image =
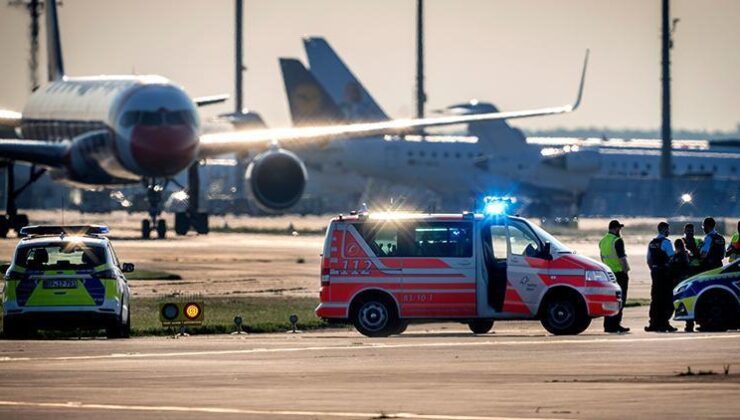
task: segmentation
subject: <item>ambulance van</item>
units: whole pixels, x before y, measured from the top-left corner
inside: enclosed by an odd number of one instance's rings
[[[467,213],[453,214],[362,213],[335,217],[328,227],[321,262],[320,304],[315,311],[318,316],[330,322],[351,322],[360,333],[374,338],[402,333],[411,322],[452,321],[466,323],[473,333],[482,334],[491,330],[494,320],[540,320],[546,330],[555,335],[579,334],[587,328],[593,318],[617,314],[622,304],[621,291],[611,270],[600,262],[578,255],[540,227],[520,217]]]

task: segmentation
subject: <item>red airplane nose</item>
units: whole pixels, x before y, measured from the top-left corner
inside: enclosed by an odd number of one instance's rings
[[[172,176],[187,168],[196,158],[198,141],[192,129],[186,125],[154,126],[139,125],[135,127],[131,135],[131,152],[138,166],[144,171],[147,176],[158,177]]]

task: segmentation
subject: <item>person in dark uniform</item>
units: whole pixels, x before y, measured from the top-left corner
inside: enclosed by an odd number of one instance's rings
[[[725,241],[723,237],[716,232],[716,223],[714,219],[710,217],[704,219],[702,226],[705,234],[706,234],[703,245],[700,250],[702,265],[701,263],[702,272],[716,268],[722,267],[722,262],[725,255]]]
[[[608,226],[608,231],[599,243],[600,253],[602,262],[610,268],[615,275],[622,292],[622,305],[617,315],[604,318],[604,331],[608,333],[625,333],[630,331],[630,329],[621,325],[624,304],[627,298],[627,292],[629,280],[628,273],[630,269],[626,256],[624,242],[620,235],[621,229],[625,226],[617,220],[611,220]]]
[[[670,258],[674,256],[673,246],[668,237],[670,233],[669,224],[665,222],[660,222],[657,227],[658,235],[648,244],[647,261],[651,274],[651,300],[649,314],[650,319],[648,326],[645,327],[645,331],[662,332],[674,332],[678,329],[670,325],[669,321],[673,312],[672,295],[673,283],[671,278],[670,265]]]
[[[691,261],[690,254],[686,248],[685,239],[676,239],[674,242],[675,252],[674,256],[669,259],[669,266],[671,273],[672,281],[672,288],[674,288],[684,280],[692,275],[695,271],[691,266]],[[694,325],[693,321],[686,321],[686,325],[684,331],[689,332],[693,332]],[[671,304],[670,310],[671,312],[668,316],[672,316],[673,308]]]

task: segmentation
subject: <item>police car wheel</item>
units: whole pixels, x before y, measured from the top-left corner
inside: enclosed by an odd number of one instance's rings
[[[696,320],[700,327],[701,331],[725,331],[732,327],[731,322],[738,317],[738,306],[734,299],[730,299],[730,296],[723,292],[712,292],[702,296],[697,304],[697,309]]]
[[[553,335],[575,335],[584,331],[590,324],[591,320],[585,310],[584,305],[580,297],[570,293],[564,293],[549,297],[545,303],[543,310],[541,322],[544,328]]]
[[[477,321],[472,321],[468,323],[469,330],[475,334],[485,334],[489,332],[493,328],[494,322],[493,320],[475,320]]]
[[[362,334],[369,337],[386,337],[392,334],[397,330],[399,321],[397,314],[392,306],[387,299],[373,297],[361,301],[354,312],[352,318],[353,323],[356,329]]]

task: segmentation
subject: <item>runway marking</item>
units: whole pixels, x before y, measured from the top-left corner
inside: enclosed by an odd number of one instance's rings
[[[172,406],[125,405],[115,404],[92,404],[77,402],[39,402],[17,401],[0,401],[0,406],[15,407],[53,408],[95,410],[125,411],[168,412],[193,412],[213,414],[244,414],[270,416],[321,417],[358,418],[362,417],[369,418],[410,419],[455,420],[535,420],[532,418],[452,415],[403,413],[390,413],[311,411],[285,410],[259,410],[219,407],[194,407]],[[537,420],[543,420],[539,416]]]
[[[484,346],[512,346],[546,344],[553,345],[565,344],[624,343],[676,341],[729,339],[740,339],[740,333],[731,335],[685,335],[654,337],[632,338],[623,337],[584,339],[523,340],[463,342],[411,343],[396,344],[374,343],[351,345],[294,347],[276,348],[256,348],[236,350],[213,350],[148,353],[116,353],[97,355],[69,356],[41,357],[0,357],[0,362],[47,361],[63,361],[115,359],[160,358],[186,356],[204,356],[272,353],[285,353],[319,351],[353,350],[373,350],[419,348],[479,347]]]

